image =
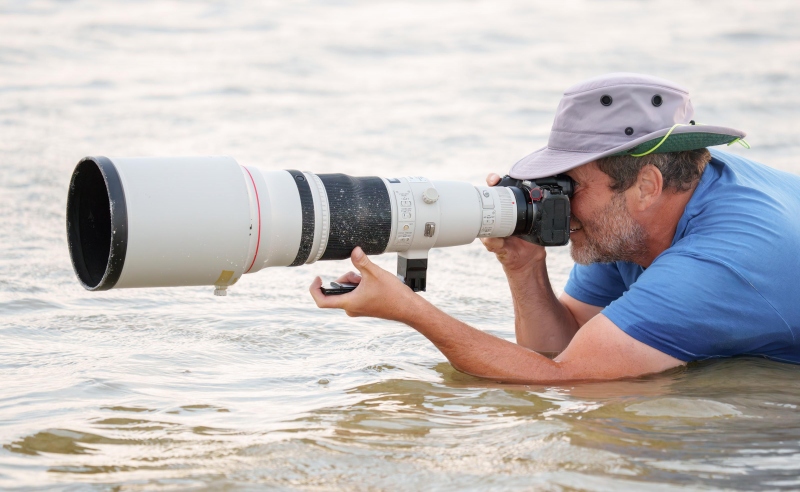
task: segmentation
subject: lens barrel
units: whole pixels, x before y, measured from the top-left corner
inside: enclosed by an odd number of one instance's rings
[[[67,236],[73,267],[82,285],[88,290],[139,287],[214,285],[221,295],[244,274],[275,266],[300,266],[320,260],[347,259],[355,247],[361,247],[368,255],[397,252],[415,285],[424,289],[428,250],[470,243],[477,237],[504,237],[530,230],[535,210],[520,188],[475,186],[458,181],[432,181],[422,177],[383,178],[374,176],[356,177],[340,174],[317,174],[292,170],[268,170],[240,165],[227,155],[206,157],[126,158],[87,157],[79,162],[72,176],[67,203]]]

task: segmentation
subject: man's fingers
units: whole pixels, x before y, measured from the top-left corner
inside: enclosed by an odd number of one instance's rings
[[[344,282],[358,284],[361,280],[361,276],[356,273],[351,271],[339,277],[335,282]]]
[[[497,254],[506,252],[504,250],[505,242],[504,238],[481,238],[481,240],[488,251],[492,252]]]
[[[489,186],[494,186],[498,183],[500,182],[501,178],[498,174],[494,173],[491,173],[487,176],[486,181]]]
[[[339,308],[344,309],[348,298],[354,294],[333,295],[327,296],[321,291],[322,281],[320,277],[316,277],[310,286],[309,291],[317,306],[321,308]],[[369,272],[375,267],[361,248],[356,247],[351,254],[351,259],[355,267],[362,272]],[[337,282],[346,282],[358,284],[362,281],[362,276],[354,272],[349,272],[337,279]]]
[[[318,307],[323,307],[321,304],[325,297],[325,295],[321,292],[322,280],[318,275],[312,282],[309,288],[309,291],[311,295]]]
[[[327,296],[321,292],[322,281],[320,277],[316,277],[309,288],[311,295],[318,307],[323,308],[341,308],[343,305],[342,296]]]
[[[353,249],[351,256],[351,260],[353,264],[359,271],[362,275],[366,272],[370,272],[374,265],[368,257],[359,246]]]

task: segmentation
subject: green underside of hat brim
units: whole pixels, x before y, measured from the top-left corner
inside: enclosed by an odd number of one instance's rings
[[[650,153],[664,153],[694,150],[717,145],[728,144],[738,139],[736,136],[712,133],[693,132],[689,133],[671,134],[660,146]],[[632,148],[620,152],[612,155],[617,156],[636,154],[641,154],[649,151],[659,143],[663,137],[658,137],[642,143]]]

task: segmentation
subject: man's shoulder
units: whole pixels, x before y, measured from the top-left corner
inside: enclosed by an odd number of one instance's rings
[[[737,156],[715,151],[714,158],[710,163],[678,224],[671,249],[676,247],[690,251],[695,250],[743,265],[750,265],[754,256],[775,255],[782,261],[800,245],[800,221],[795,220],[800,214],[800,176],[792,175]]]
[[[739,190],[752,189],[758,192],[762,192],[772,196],[776,195],[797,198],[797,193],[800,189],[800,175],[780,170],[744,157],[710,148],[712,159],[705,174],[710,174],[708,181],[707,191],[730,188]]]

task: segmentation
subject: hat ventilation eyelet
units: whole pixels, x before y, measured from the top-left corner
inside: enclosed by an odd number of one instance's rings
[[[625,134],[629,136],[633,134],[634,133],[634,129],[631,127],[627,127],[625,130]]]
[[[609,106],[612,104],[613,100],[611,96],[609,95],[603,95],[600,99],[601,104],[604,106]]]
[[[651,102],[654,107],[658,107],[662,105],[663,101],[662,97],[658,94],[657,94],[652,97]]]

